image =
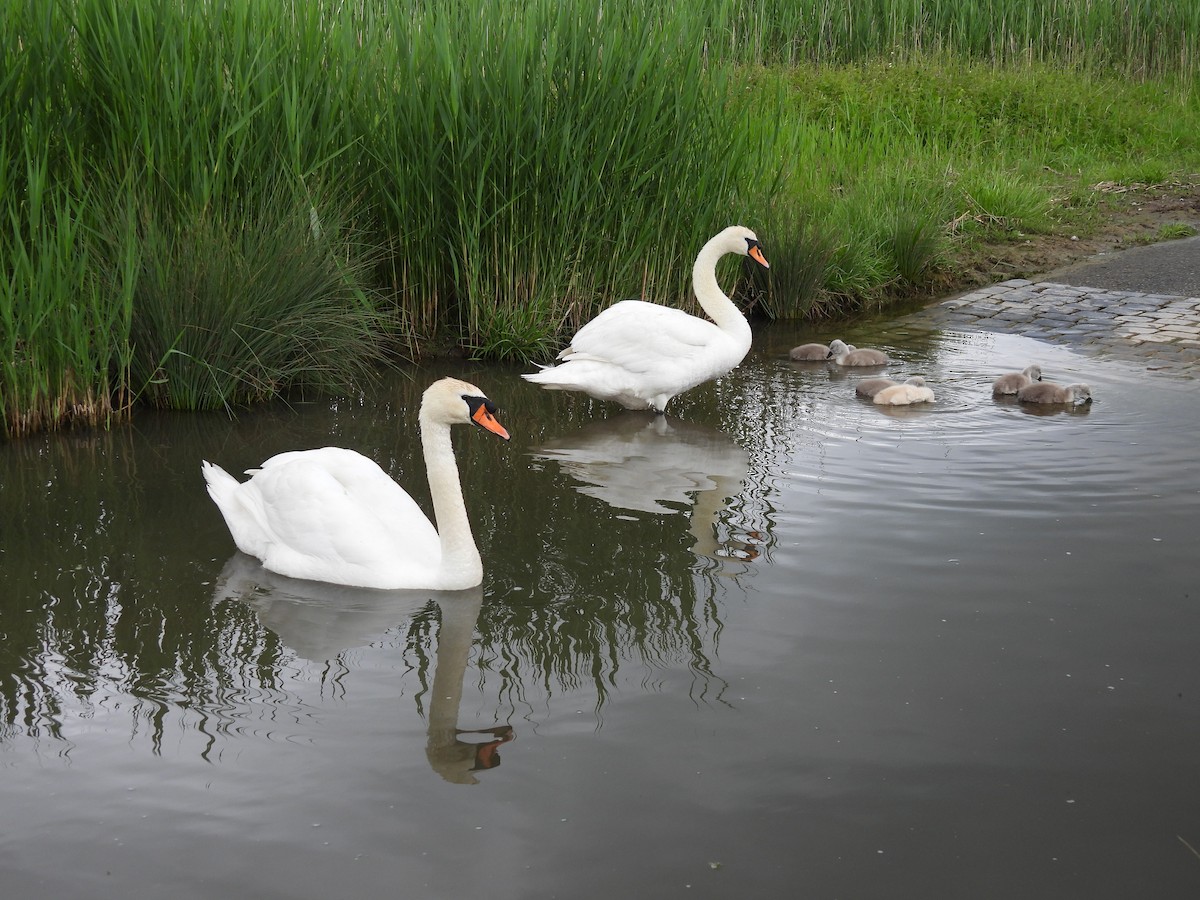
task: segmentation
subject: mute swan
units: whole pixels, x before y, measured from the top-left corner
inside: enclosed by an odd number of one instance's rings
[[[875,394],[872,401],[876,404],[893,406],[935,401],[933,390],[925,386],[924,379],[919,376],[915,376],[903,383],[887,387]]]
[[[884,365],[889,361],[889,357],[883,352],[875,349],[857,349],[840,340],[833,340],[828,349],[828,355],[838,366],[853,367]]]
[[[817,343],[806,343],[790,349],[789,358],[794,361],[825,361],[829,356],[829,349],[828,345]]]
[[[1020,389],[1017,393],[1018,402],[1051,404],[1060,403],[1070,403],[1078,405],[1092,402],[1091,388],[1085,383],[1077,383],[1064,386],[1041,382],[1035,382]]]
[[[418,418],[436,529],[409,494],[371,460],[351,450],[332,447],[281,453],[267,460],[242,484],[216,465],[203,461],[202,469],[209,493],[219,508],[239,550],[260,560],[266,569],[290,577],[366,588],[460,590],[482,583],[482,565],[466,512],[449,427],[454,424],[474,423],[508,440],[510,435],[495,417],[496,407],[479,388],[458,379],[443,378],[425,390]]]
[[[652,409],[661,414],[673,396],[728,372],[742,361],[751,346],[751,328],[744,316],[720,288],[715,273],[717,261],[728,252],[748,256],[765,268],[770,268],[754,232],[742,226],[730,226],[711,238],[698,253],[693,269],[693,288],[698,302],[712,322],[670,307],[638,300],[623,300],[603,311],[578,331],[569,346],[557,355],[561,362],[521,376],[548,389],[581,391],[597,399],[616,402],[628,409]]]
[[[1020,389],[1041,380],[1043,374],[1039,366],[1034,364],[1027,367],[1021,372],[1008,373],[997,378],[993,383],[993,396],[1011,395],[1017,394]]]

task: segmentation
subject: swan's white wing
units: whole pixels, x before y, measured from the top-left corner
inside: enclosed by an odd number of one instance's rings
[[[419,528],[415,523],[420,522],[427,526],[432,539],[436,545],[436,531],[413,498],[374,461],[353,450],[333,447],[312,450],[284,452],[273,457],[262,464],[261,471],[270,471],[302,461],[320,466],[343,488],[348,497],[365,512],[377,517],[390,532],[400,534],[406,529]]]
[[[263,561],[272,570],[297,577],[350,583],[355,570],[387,571],[436,569],[441,557],[437,532],[413,499],[372,461],[352,451],[326,447],[322,450],[289,452],[269,459],[239,493],[237,498],[262,525],[267,545]]]
[[[714,342],[724,343],[725,335],[715,324],[677,309],[637,300],[626,300],[609,307],[580,329],[567,349],[560,355],[563,361],[589,359],[607,362],[636,374],[658,371],[664,364],[689,363],[711,352]]]

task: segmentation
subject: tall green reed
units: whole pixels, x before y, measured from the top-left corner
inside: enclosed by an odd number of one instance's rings
[[[7,165],[0,166],[0,257],[6,261],[6,274],[0,282],[0,424],[6,434],[15,435],[71,423],[102,424],[125,411],[129,398],[125,388],[131,348],[121,337],[127,333],[132,307],[132,282],[128,260],[106,258],[89,227],[88,210],[91,198],[86,192],[79,199],[49,177],[49,154],[26,146],[21,154],[8,155],[0,144]]]
[[[837,65],[883,59],[904,60],[942,54],[1000,66],[1049,64],[1142,77],[1195,76],[1200,69],[1200,5],[1185,0],[839,0],[732,0],[724,31],[714,35],[714,50],[721,57],[760,64],[806,64]]]
[[[378,92],[362,112],[387,111],[359,129],[374,161],[375,194],[385,200],[388,233],[396,236],[397,282],[421,297],[417,327],[425,333],[451,327],[476,351],[541,356],[561,328],[577,325],[611,300],[632,294],[676,296],[686,287],[687,260],[709,233],[728,224],[739,195],[758,191],[755,157],[723,73],[704,68],[702,23],[685,13],[658,10],[653,17],[629,14],[652,8],[635,3],[533,2],[516,9],[505,0],[478,4],[397,5],[388,26],[370,32],[399,49],[391,56],[380,46],[372,57],[398,63],[398,70],[381,72]]]
[[[333,167],[354,142],[344,126],[345,109],[360,83],[361,59],[353,53],[325,52],[325,8],[233,3],[201,7],[163,0],[116,4],[98,0],[46,5],[11,1],[0,7],[6,32],[3,147],[10,148],[0,209],[17,237],[4,251],[12,275],[5,306],[44,310],[36,335],[18,315],[7,316],[1,342],[7,346],[4,418],[9,432],[23,431],[29,422],[99,421],[134,398],[186,408],[236,405],[299,386],[342,387],[362,377],[387,351],[407,351],[403,313],[374,288],[379,241],[362,196],[360,172]],[[89,348],[95,364],[69,367],[77,388],[35,372],[30,359],[82,344]],[[112,320],[113,327],[80,324],[68,313],[85,297],[97,322]],[[61,395],[44,414],[33,402],[39,391]],[[311,233],[311,214],[326,225],[319,243]],[[296,39],[315,41],[307,52],[296,53]],[[50,213],[39,214],[43,196],[55,204]],[[22,157],[36,159],[37,167],[15,165]],[[38,293],[40,308],[20,295]]]

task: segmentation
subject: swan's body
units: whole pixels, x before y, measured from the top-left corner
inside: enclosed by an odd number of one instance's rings
[[[334,447],[281,453],[265,461],[244,484],[206,460],[201,467],[209,490],[240,550],[259,559],[268,570],[290,577],[366,588],[456,590],[474,587],[482,582],[482,563],[470,529],[450,437],[451,424],[473,422],[508,440],[508,433],[494,417],[495,407],[476,386],[449,377],[436,382],[424,392],[419,418],[425,463],[437,527],[428,519],[411,496],[371,460],[354,451]]]
[[[698,302],[712,322],[673,308],[638,300],[622,300],[600,313],[577,332],[570,345],[557,355],[560,362],[521,377],[549,389],[581,391],[597,399],[616,402],[630,409],[652,409],[662,413],[673,396],[728,372],[742,361],[751,346],[752,333],[746,318],[718,285],[715,272],[717,261],[728,252],[747,255],[764,267],[769,267],[753,231],[740,226],[730,226],[711,239],[703,246],[693,266],[693,287]]]
[[[1008,373],[997,378],[993,383],[993,396],[1013,395],[1018,393],[1021,389],[1041,380],[1042,372],[1039,366],[1035,364],[1027,367],[1021,372]]]
[[[887,387],[875,394],[872,399],[875,404],[895,406],[926,402],[934,402],[935,398],[933,391],[929,387],[925,386],[924,379],[919,376],[915,376],[902,383]]]
[[[1036,382],[1020,389],[1017,393],[1018,401],[1028,403],[1055,404],[1064,404],[1068,403],[1077,405],[1093,402],[1090,387],[1083,383],[1070,384],[1065,386],[1041,382]]]
[[[794,361],[825,361],[829,356],[829,346],[824,344],[814,343],[806,343],[790,349],[789,358]]]
[[[856,348],[840,340],[834,340],[828,347],[828,358],[832,359],[837,365],[845,367],[858,367],[883,365],[889,362],[889,358],[886,353],[875,349],[863,348]]]
[[[894,379],[882,378],[872,378],[860,380],[855,387],[855,395],[866,398],[872,398],[877,394],[884,389],[899,384]]]
[[[866,398],[873,398],[884,389],[901,384],[924,386],[925,382],[923,376],[911,376],[902,383],[888,378],[874,378],[862,379],[856,384],[855,391],[856,395]]]

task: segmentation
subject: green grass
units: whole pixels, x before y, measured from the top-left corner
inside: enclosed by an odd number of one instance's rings
[[[86,0],[0,0],[0,219],[0,256],[7,274],[0,296],[0,420],[7,435],[63,424],[107,423],[139,403],[181,408],[232,408],[297,389],[335,390],[364,377],[382,361],[452,346],[486,359],[546,360],[569,332],[614,300],[633,295],[689,307],[691,260],[706,237],[734,221],[756,228],[774,264],[764,288],[724,266],[722,281],[765,316],[838,316],[874,309],[936,282],[964,243],[1056,230],[1104,206],[1089,186],[1104,181],[1152,183],[1193,175],[1200,125],[1194,38],[1200,31],[1194,4],[1067,0],[825,2],[788,0],[681,7],[640,0],[567,0],[280,4]]]
[[[763,97],[786,96],[782,115],[786,169],[766,231],[767,248],[785,261],[772,269],[772,283],[780,288],[766,313],[777,316],[838,317],[876,309],[941,280],[960,248],[975,243],[1018,238],[1083,226],[1121,196],[1091,188],[1105,182],[1149,184],[1178,178],[1195,183],[1194,161],[1199,151],[1200,98],[1183,82],[1136,82],[1116,75],[1066,71],[1039,65],[999,70],[965,61],[941,57],[922,61],[872,63],[832,67],[801,65],[758,70],[751,82]],[[814,286],[809,273],[821,268],[823,281]],[[813,252],[813,235],[820,235],[820,247]]]
[[[1197,228],[1189,224],[1183,223],[1173,223],[1160,228],[1157,234],[1159,240],[1171,240],[1195,236],[1198,232]]]
[[[274,397],[286,389],[345,390],[373,373],[373,367],[387,358],[387,336],[398,332],[397,311],[366,285],[379,253],[361,245],[348,218],[326,203],[317,208],[285,188],[266,187],[240,199],[237,217],[205,208],[188,217],[173,217],[166,228],[163,217],[144,211],[133,237],[142,253],[134,299],[129,341],[135,348],[130,376],[136,395],[155,406],[180,409],[233,408]]]

